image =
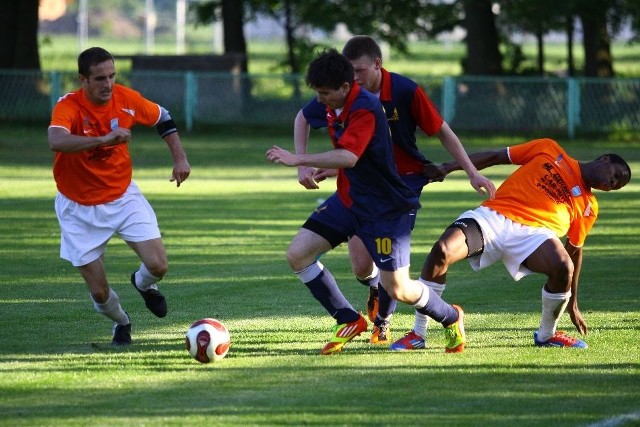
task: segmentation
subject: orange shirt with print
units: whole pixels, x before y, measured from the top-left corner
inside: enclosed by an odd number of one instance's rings
[[[578,161],[568,156],[558,143],[550,139],[540,139],[507,148],[512,165],[521,165],[513,174],[506,179],[496,192],[495,199],[486,201],[481,204],[516,222],[535,227],[546,227],[555,232],[558,237],[567,236],[571,244],[577,247],[582,246],[598,215],[598,206],[596,198],[582,180]]]
[[[130,184],[132,176],[132,163],[127,144],[123,143],[111,146],[102,146],[89,150],[78,152],[55,152],[53,172],[58,191],[69,199],[84,205],[96,205],[110,202],[122,196]],[[112,98],[106,105],[93,105],[85,96],[83,89],[67,94],[59,99],[53,110],[49,127],[58,127],[66,129],[73,135],[88,136],[104,136],[118,127],[130,129],[136,124],[151,126],[156,125],[160,117],[160,106],[146,99],[139,93],[129,88],[116,84],[113,88]]]

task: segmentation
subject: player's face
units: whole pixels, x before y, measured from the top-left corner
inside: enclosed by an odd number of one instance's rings
[[[382,64],[380,57],[373,60],[369,57],[365,55],[355,60],[350,61],[354,69],[354,73],[355,81],[365,89],[374,94],[380,90],[380,85],[381,75],[380,71]]]
[[[86,96],[91,103],[98,105],[103,105],[107,103],[111,100],[113,86],[115,82],[115,66],[113,61],[109,60],[90,67],[89,77],[80,76],[81,83]]]
[[[598,167],[598,175],[591,186],[596,189],[603,191],[617,190],[623,187],[629,181],[627,169],[621,165],[611,162],[608,156],[604,156],[599,160]]]
[[[350,84],[345,82],[337,89],[332,89],[324,87],[317,87],[313,89],[316,91],[318,102],[322,103],[328,106],[333,109],[341,108],[344,104],[350,89]]]

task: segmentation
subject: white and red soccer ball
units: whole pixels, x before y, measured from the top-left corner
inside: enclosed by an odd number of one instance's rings
[[[227,354],[231,344],[229,331],[223,323],[218,320],[211,318],[204,318],[193,323],[189,328],[186,334],[185,342],[187,350],[192,357],[199,362],[204,363],[217,362],[223,359]]]

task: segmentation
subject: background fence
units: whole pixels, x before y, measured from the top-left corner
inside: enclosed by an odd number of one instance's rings
[[[536,131],[565,132],[570,137],[584,133],[640,130],[640,79],[609,79],[505,77],[462,77],[437,78],[410,76],[423,86],[443,116],[456,131]],[[117,81],[133,88],[168,109],[174,118],[189,130],[206,125],[235,124],[245,125],[258,124],[290,125],[298,110],[315,93],[306,87],[303,76],[285,75],[240,75],[230,73],[134,71],[118,74]],[[48,121],[52,107],[60,96],[79,87],[76,73],[0,71],[0,121]]]

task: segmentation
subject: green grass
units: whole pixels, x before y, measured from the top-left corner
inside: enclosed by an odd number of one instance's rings
[[[628,420],[609,425],[638,425],[639,408],[640,294],[638,283],[640,184],[635,180],[620,192],[600,193],[601,216],[586,245],[579,304],[590,327],[588,351],[533,348],[532,333],[539,321],[541,276],[530,276],[515,284],[500,264],[476,274],[464,263],[454,265],[445,298],[465,307],[469,345],[465,354],[444,354],[442,332],[433,325],[427,350],[400,354],[367,344],[368,334],[363,334],[334,357],[319,356],[319,351],[329,337],[332,320],[290,272],[283,255],[290,240],[320,198],[330,195],[333,184],[326,182],[319,191],[306,191],[297,184],[295,170],[265,163],[263,152],[274,143],[291,147],[291,129],[220,129],[206,133],[182,135],[193,166],[192,176],[179,190],[169,183],[170,161],[165,145],[151,130],[135,129],[132,153],[136,166],[135,179],[157,211],[170,261],[170,271],[162,284],[171,312],[164,320],[152,317],[127,279],[138,264],[136,257],[116,236],[109,245],[106,257],[109,279],[133,321],[134,346],[121,350],[110,349],[111,323],[95,313],[78,272],[58,257],[59,231],[53,208],[54,189],[45,129],[0,124],[0,319],[0,426],[365,425],[551,425],[582,426],[613,419]],[[426,188],[414,235],[412,270],[416,275],[431,244],[458,213],[480,202],[461,174]],[[230,328],[233,344],[229,354],[220,364],[202,365],[189,358],[183,342],[188,324],[202,317],[218,317]],[[579,159],[589,160],[604,152],[617,151],[631,161],[634,177],[640,170],[640,143],[576,140],[563,145]],[[354,305],[363,310],[367,291],[352,278],[344,246],[322,258]],[[470,151],[524,141],[524,137],[463,137]],[[391,330],[397,337],[413,325],[412,309],[401,303]],[[436,161],[447,158],[438,142],[421,143]],[[505,166],[485,171],[498,182],[512,169]],[[313,133],[313,145],[324,151],[330,146],[324,135]],[[568,316],[564,315],[560,328],[574,332]]]

